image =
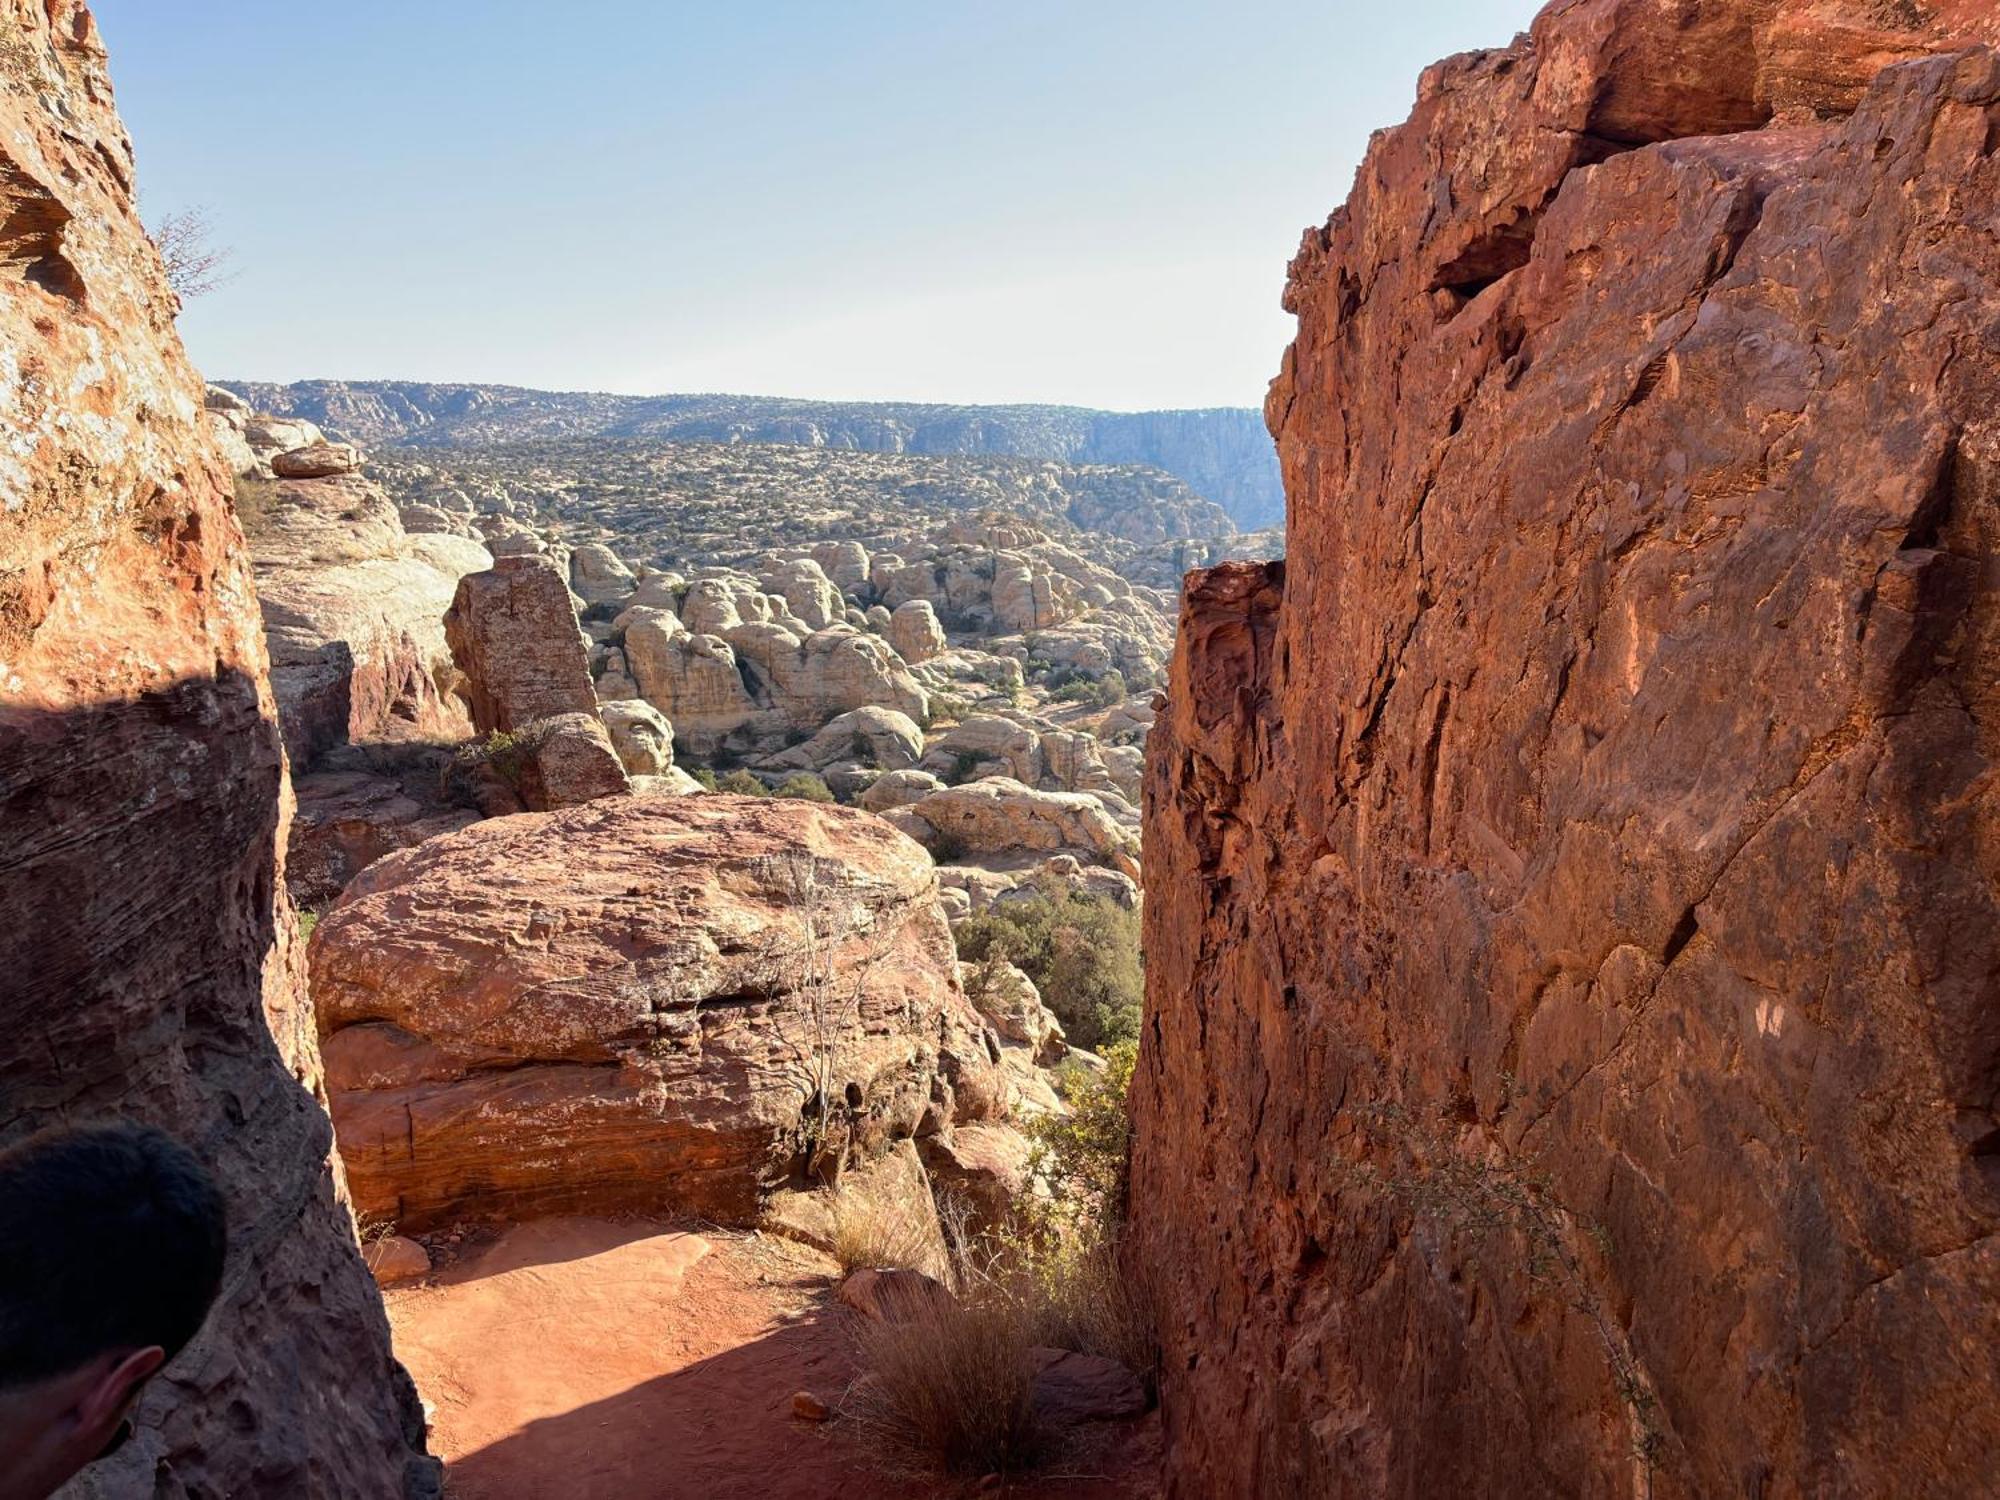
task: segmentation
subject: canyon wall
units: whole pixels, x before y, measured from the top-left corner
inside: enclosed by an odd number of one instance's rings
[[[1511,47],[1449,59],[1425,73],[1411,121],[1374,139],[1346,206],[1304,240],[1286,295],[1300,328],[1267,404],[1288,488],[1288,564],[1227,566],[1193,578],[1146,780],[1148,1010],[1134,1100],[1131,1269],[1158,1297],[1173,1495],[1972,1497],[2000,1473],[2000,985],[2000,698],[2000,53],[1991,5],[1565,0]]]
[[[66,1494],[387,1496],[437,1493],[414,1393],[391,1355],[388,1328],[340,1198],[329,1120],[313,1096],[320,1067],[294,920],[281,894],[280,857],[289,798],[256,601],[223,467],[202,416],[203,392],[172,325],[177,305],[133,209],[133,154],[115,110],[92,15],[76,0],[0,0],[0,503],[0,1142],[49,1124],[122,1116],[161,1124],[214,1167],[229,1201],[231,1248],[223,1295],[203,1334],[152,1383],[134,1412],[135,1436],[114,1458],[93,1466]]]

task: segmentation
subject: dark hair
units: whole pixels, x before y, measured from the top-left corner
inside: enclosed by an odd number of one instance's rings
[[[184,1146],[154,1128],[122,1123],[45,1131],[0,1154],[0,1388],[41,1380],[79,1368],[107,1351],[160,1345],[170,1357],[196,1334],[220,1288],[227,1238],[224,1202],[210,1174]]]

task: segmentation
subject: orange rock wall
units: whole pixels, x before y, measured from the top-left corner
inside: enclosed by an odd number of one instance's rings
[[[132,153],[114,108],[102,49],[88,10],[73,0],[0,0],[0,833],[0,1142],[50,1123],[124,1115],[165,1125],[215,1166],[230,1201],[232,1253],[223,1299],[204,1334],[153,1383],[135,1412],[136,1438],[76,1486],[82,1495],[299,1494],[364,1497],[436,1493],[413,1393],[390,1353],[388,1328],[338,1195],[329,1121],[309,1090],[320,1066],[294,926],[278,877],[289,791],[268,689],[263,642],[229,490],[201,416],[202,390],[172,325],[177,306],[133,209]]]
[[[1992,762],[2000,732],[2000,61],[1991,6],[1576,1],[1550,6],[1524,41],[1429,69],[1409,123],[1375,138],[1346,206],[1305,239],[1286,292],[1300,328],[1267,404],[1288,487],[1288,561],[1194,577],[1146,785],[1148,1012],[1136,1081],[1132,1267],[1159,1295],[1173,1495],[1977,1496],[2000,1470],[2000,1118],[2000,831]]]

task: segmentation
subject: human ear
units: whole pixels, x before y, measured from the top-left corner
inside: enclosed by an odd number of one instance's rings
[[[153,1345],[117,1356],[84,1393],[77,1407],[77,1425],[81,1432],[106,1440],[118,1426],[140,1388],[166,1361],[163,1347]]]

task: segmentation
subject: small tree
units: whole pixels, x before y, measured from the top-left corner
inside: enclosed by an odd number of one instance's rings
[[[163,215],[152,228],[152,236],[171,287],[185,303],[207,295],[231,279],[234,273],[226,269],[232,256],[231,250],[215,243],[212,224],[205,209],[198,207]]]

